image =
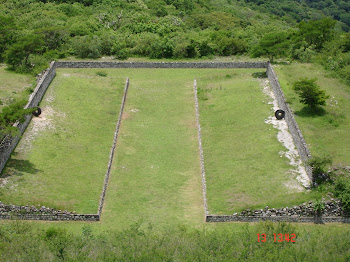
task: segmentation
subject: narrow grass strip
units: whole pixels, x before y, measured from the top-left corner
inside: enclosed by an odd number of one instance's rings
[[[116,127],[116,130],[115,130],[113,143],[110,154],[108,166],[104,182],[100,200],[99,204],[98,215],[101,216],[104,201],[106,193],[108,183],[110,175],[111,168],[113,161],[114,154],[117,141],[123,113],[124,107],[126,100],[127,93],[129,85],[129,78],[127,78],[126,81],[123,98],[122,100],[120,112]]]
[[[198,136],[198,140],[200,156],[200,161],[202,180],[203,197],[205,214],[207,217],[208,213],[207,203],[206,190],[206,184],[205,173],[204,160],[204,156],[202,147],[201,136],[201,130],[199,118],[199,108],[197,92],[197,83],[195,79],[194,82],[194,90],[195,102],[196,114],[197,124]]]

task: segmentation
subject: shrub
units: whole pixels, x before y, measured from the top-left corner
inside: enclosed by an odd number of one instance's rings
[[[340,177],[342,178],[338,178],[335,184],[335,188],[334,192],[335,196],[341,200],[342,204],[344,209],[349,210],[350,210],[350,179],[345,177]]]
[[[330,157],[313,157],[308,163],[311,167],[312,168],[313,180],[314,186],[316,186],[328,181],[330,181],[330,178],[327,172],[326,168],[333,163]]]
[[[95,74],[102,77],[106,77],[107,75],[107,73],[102,71],[99,71]]]
[[[127,48],[126,47],[127,45],[125,41],[120,41],[122,42],[117,42],[114,44],[112,49],[112,53],[115,57],[116,58],[122,60],[126,60],[128,58],[129,54],[129,52]]]
[[[99,58],[101,55],[101,51],[100,53],[101,47],[101,43],[100,39],[96,36],[80,36],[74,38],[72,44],[74,51],[75,55],[76,55],[80,58],[94,58],[92,59]]]
[[[326,104],[326,99],[330,96],[326,96],[325,91],[320,89],[316,82],[318,80],[316,79],[309,79],[305,78],[298,81],[294,83],[293,87],[295,91],[299,94],[300,100],[301,103],[305,104],[309,107],[313,109],[317,109],[320,106],[325,106]]]

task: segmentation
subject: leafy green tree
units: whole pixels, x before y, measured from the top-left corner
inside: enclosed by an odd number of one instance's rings
[[[31,34],[19,39],[19,41],[11,46],[5,53],[5,61],[11,68],[16,69],[17,67],[24,68],[29,70],[31,66],[28,59],[31,54],[37,54],[41,53],[43,48],[44,42],[43,38],[39,35]]]
[[[0,62],[4,62],[4,57],[3,55],[6,49],[14,42],[16,26],[15,27],[14,18],[12,17],[8,17],[0,16]]]
[[[319,20],[311,21],[307,23],[303,21],[298,26],[300,31],[299,32],[301,37],[304,38],[308,45],[314,45],[316,49],[317,50],[321,50],[324,44],[324,43],[333,39],[335,34],[334,33],[334,29],[336,22],[336,21],[330,18],[324,18]]]
[[[279,32],[275,33],[272,33],[264,35],[258,44],[258,45],[253,48],[252,51],[252,57],[266,56],[270,59],[271,63],[273,61],[275,57],[278,57],[286,55],[291,43],[290,44],[289,38],[289,34],[286,32]]]
[[[308,106],[313,109],[317,109],[319,106],[323,106],[326,105],[326,99],[330,96],[326,96],[325,91],[320,89],[316,82],[318,80],[316,79],[309,79],[305,78],[298,81],[294,83],[293,88],[299,95],[300,97],[300,102],[307,105]]]
[[[25,121],[25,116],[32,113],[35,109],[24,109],[24,107],[27,102],[28,101],[22,100],[7,106],[3,108],[1,113],[0,114],[0,139],[7,135],[14,136],[18,134],[18,128],[14,127],[12,125],[18,121],[21,123]]]
[[[44,28],[41,28],[35,31],[35,33],[42,36],[45,43],[45,47],[49,50],[52,50],[57,49],[67,40],[68,34],[68,29],[64,27],[48,27]]]

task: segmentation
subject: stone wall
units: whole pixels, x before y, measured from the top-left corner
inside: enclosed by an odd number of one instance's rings
[[[315,216],[311,217],[291,216],[268,217],[248,216],[241,216],[219,215],[207,215],[206,218],[206,222],[259,222],[263,221],[282,222],[288,222],[311,223],[350,223],[350,217],[329,217]]]
[[[124,90],[124,93],[121,105],[119,117],[117,122],[116,129],[114,134],[114,138],[110,154],[109,161],[102,191],[98,210],[98,215],[101,216],[105,196],[110,175],[111,168],[112,166],[115,149],[117,142],[120,127],[124,108],[126,100],[128,90],[129,86],[129,78],[127,78]]]
[[[31,94],[25,109],[32,108],[39,104],[47,89],[51,82],[55,76],[56,72],[55,71],[55,65],[54,67],[55,62],[52,62],[47,70],[39,81],[33,93]],[[32,115],[27,115],[25,121],[22,123],[16,123],[14,126],[18,127],[20,134],[12,139],[6,138],[3,142],[4,146],[0,148],[0,173],[1,173],[6,164],[7,160],[9,159],[12,152],[18,143],[22,135],[29,124],[31,119]]]
[[[72,61],[63,62],[60,61],[55,63],[55,67],[60,68],[267,68],[267,62],[97,62],[93,61],[71,62]]]
[[[206,222],[217,222],[240,221],[250,222],[263,221],[269,220],[270,221],[280,221],[303,222],[313,222],[320,223],[339,222],[350,223],[350,216],[349,212],[344,211],[341,204],[341,201],[336,199],[331,199],[329,200],[324,200],[320,203],[315,203],[311,201],[302,204],[297,206],[291,207],[280,208],[278,209],[266,207],[265,209],[261,209],[253,210],[247,209],[239,213],[236,213],[232,215],[210,215],[206,217]],[[318,211],[316,207],[319,204],[323,205],[322,210]]]
[[[312,176],[312,172],[311,167],[306,163],[311,156],[311,154],[296,121],[293,113],[285,99],[285,98],[276,74],[271,64],[269,62],[267,65],[267,75],[271,86],[278,102],[280,108],[285,111],[285,119],[288,125],[288,129],[292,136],[300,156],[305,166],[306,171],[311,181],[313,181]]]
[[[99,221],[99,214],[77,214],[74,212],[56,210],[49,208],[43,206],[39,208],[34,206],[26,206],[6,205],[0,202],[0,219],[6,219],[37,220],[60,221],[64,220],[79,221]]]
[[[204,161],[204,157],[201,139],[201,130],[199,118],[199,106],[197,92],[197,83],[195,79],[194,82],[194,93],[195,101],[196,117],[197,123],[198,139],[200,158],[200,162],[202,181],[202,185],[203,197],[205,214],[207,217],[208,213],[208,210],[206,192],[206,181],[205,174]]]

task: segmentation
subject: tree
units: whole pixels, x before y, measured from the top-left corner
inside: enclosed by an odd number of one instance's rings
[[[15,32],[16,28],[13,17],[8,17],[0,16],[0,62],[4,62],[4,57],[3,55],[5,51],[8,47],[10,45],[14,42]]]
[[[280,32],[276,33],[271,33],[264,36],[263,37],[260,41],[258,45],[253,48],[252,52],[252,56],[255,57],[264,56],[268,56],[271,62],[272,62],[275,57],[282,56],[286,54],[290,46],[289,35],[287,32]]]
[[[326,104],[326,99],[330,96],[326,96],[325,91],[320,89],[316,82],[318,80],[316,79],[309,79],[305,78],[298,81],[294,83],[293,88],[299,95],[300,97],[300,102],[307,105],[309,107],[313,109],[317,109],[320,106],[325,106]]]
[[[330,18],[324,18],[319,20],[311,21],[307,23],[303,21],[298,26],[300,31],[299,32],[300,36],[304,38],[308,45],[314,45],[317,50],[323,49],[322,48],[325,42],[332,40],[334,37],[334,29],[336,22],[336,21]]]
[[[21,123],[25,121],[25,116],[32,113],[35,109],[24,109],[24,105],[27,103],[25,100],[21,100],[10,105],[6,106],[3,108],[1,113],[0,114],[0,139],[1,141],[4,137],[8,135],[12,137],[18,134],[18,128],[15,127],[12,125],[18,121]]]
[[[44,41],[41,35],[35,35],[31,34],[19,39],[19,41],[11,46],[7,51],[5,55],[5,59],[7,64],[11,66],[12,68],[21,67],[28,69],[30,68],[30,64],[28,63],[28,59],[31,54],[37,54],[41,52],[44,44]]]

